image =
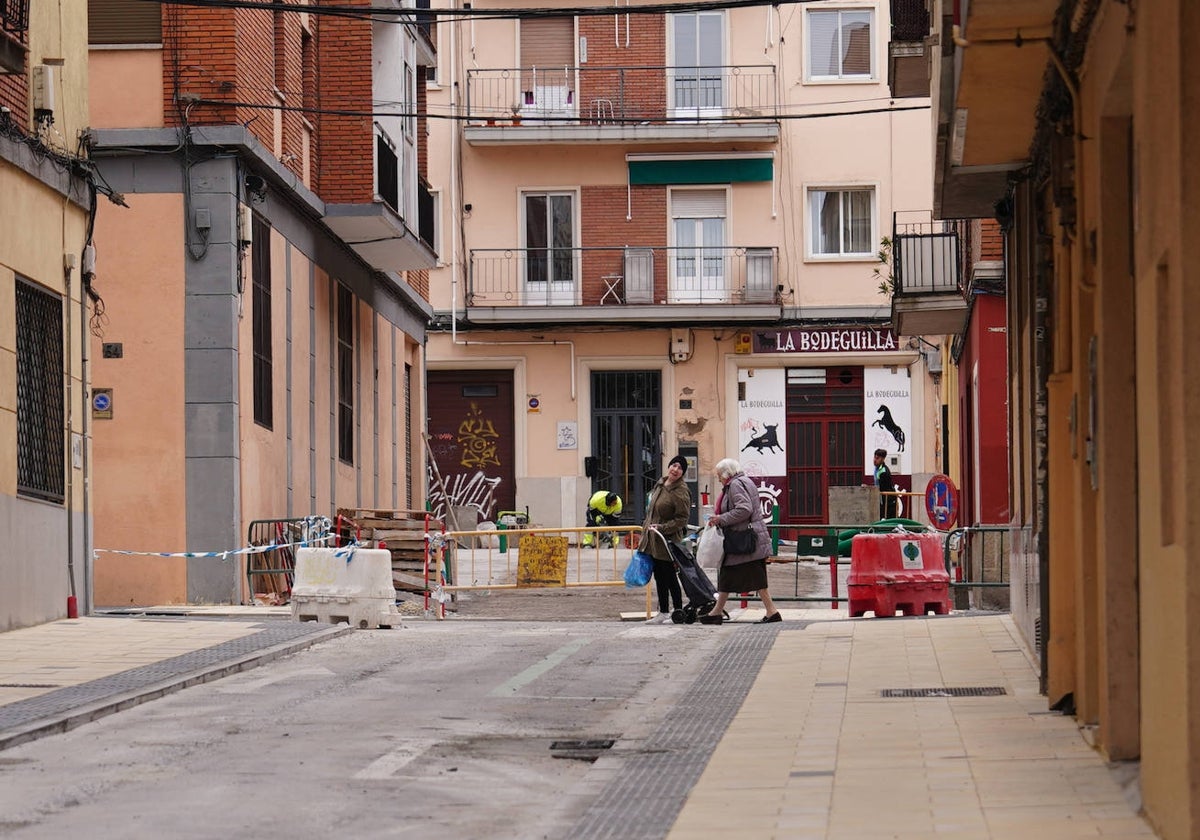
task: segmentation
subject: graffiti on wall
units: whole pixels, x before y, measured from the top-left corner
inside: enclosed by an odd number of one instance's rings
[[[480,470],[471,474],[459,473],[443,477],[444,487],[437,482],[431,468],[428,477],[430,492],[431,511],[436,518],[446,520],[450,507],[470,507],[478,510],[480,521],[491,520],[496,506],[495,491],[501,481],[500,476],[488,476]]]
[[[460,465],[464,467],[474,467],[499,466],[497,445],[499,437],[491,420],[486,418],[478,406],[472,402],[468,415],[458,426],[458,442],[461,447],[461,456]]]
[[[475,403],[471,403],[466,416],[458,425],[456,432],[444,432],[432,435],[430,439],[430,451],[443,472],[440,481],[431,464],[428,471],[428,482],[431,511],[436,517],[445,521],[451,507],[476,508],[481,521],[491,520],[496,508],[496,491],[502,480],[501,475],[488,475],[487,468],[500,466],[499,451],[499,435],[493,423]]]

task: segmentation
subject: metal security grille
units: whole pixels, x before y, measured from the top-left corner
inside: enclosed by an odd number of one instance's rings
[[[412,426],[412,366],[405,363],[404,374],[404,433],[406,505],[411,508],[414,503],[412,473],[413,475]]]
[[[832,486],[856,486],[862,483],[864,467],[863,400],[863,368],[793,368],[786,371],[788,486],[785,521],[791,523],[811,523],[828,522],[828,488]]]
[[[593,420],[592,425],[594,468],[591,474],[593,491],[603,488],[617,492],[624,501],[623,521],[640,521],[646,498],[661,473],[661,379],[658,371],[595,371],[592,375]]]
[[[881,691],[881,698],[926,698],[949,697],[975,697],[998,696],[1006,695],[1005,688],[997,686],[990,686],[986,687],[952,687],[930,688],[886,689]]]
[[[254,215],[252,225],[252,287],[253,407],[255,422],[269,429],[273,427],[273,385],[271,256],[270,249],[270,226],[262,217]]]
[[[63,501],[65,480],[64,447],[63,346],[62,302],[59,296],[45,292],[32,284],[18,279],[15,304],[17,375],[17,480],[19,493],[53,501]]]
[[[338,456],[341,461],[350,464],[354,464],[354,387],[355,383],[354,360],[354,296],[347,287],[338,283],[336,302],[338,417],[337,437],[338,445]]]

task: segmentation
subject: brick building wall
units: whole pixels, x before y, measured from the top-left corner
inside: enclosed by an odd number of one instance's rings
[[[28,132],[30,127],[28,77],[23,74],[2,74],[0,78],[0,104],[10,109],[9,119],[22,131]]]
[[[613,19],[606,17],[584,17],[579,20],[579,36],[587,38],[588,61],[581,65],[578,109],[582,117],[601,113],[597,101],[610,101],[615,116],[636,119],[660,117],[666,110],[666,78],[662,68],[666,58],[665,34],[666,18],[662,15],[631,15],[628,33],[629,45],[625,46],[625,18],[617,18],[618,34],[614,37]],[[654,68],[638,70],[629,68]]]
[[[980,250],[979,259],[985,261],[1002,261],[1004,256],[1003,236],[998,222],[993,219],[983,219],[980,225]]]
[[[358,111],[363,115],[342,115],[323,113],[314,115],[317,139],[317,158],[320,162],[315,190],[326,201],[332,203],[370,203],[374,197],[374,143],[373,121],[370,114],[373,99],[372,34],[369,21],[330,16],[321,18],[315,60],[320,69],[316,95],[321,109]],[[349,5],[366,7],[368,0],[350,0]]]
[[[623,273],[623,247],[655,247],[654,277],[655,300],[663,299],[666,295],[667,281],[666,255],[662,249],[667,241],[667,191],[665,186],[635,186],[629,194],[626,185],[583,187],[581,191],[581,241],[584,249],[598,248],[611,249],[597,252],[584,251],[582,282],[583,305],[597,305],[605,290],[604,275]],[[631,205],[632,219],[626,220]]]

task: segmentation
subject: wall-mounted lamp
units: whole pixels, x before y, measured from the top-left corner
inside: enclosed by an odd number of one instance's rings
[[[267,186],[265,180],[261,177],[256,175],[247,175],[244,180],[246,190],[251,199],[259,203],[266,200]]]

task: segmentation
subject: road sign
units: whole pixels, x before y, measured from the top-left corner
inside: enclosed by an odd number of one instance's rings
[[[113,414],[112,389],[103,388],[97,388],[92,390],[92,399],[93,417],[96,419],[112,419]]]
[[[959,492],[953,481],[947,475],[939,474],[932,477],[928,482],[925,493],[926,509],[931,523],[936,527],[942,530],[946,530],[952,527],[957,519],[959,507]]]

